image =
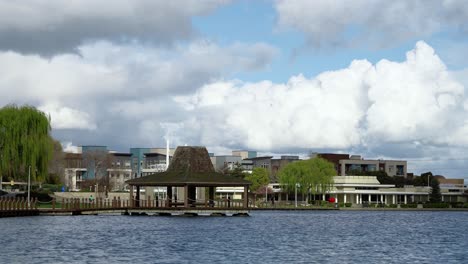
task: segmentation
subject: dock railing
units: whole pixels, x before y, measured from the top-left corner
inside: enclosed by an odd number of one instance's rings
[[[170,210],[185,209],[198,209],[202,210],[221,209],[246,209],[242,200],[218,199],[211,200],[209,199],[198,199],[194,200],[188,199],[187,204],[185,200],[161,199],[153,199],[149,198],[144,200],[137,200],[121,199],[119,196],[112,199],[100,198],[93,199],[83,198],[65,198],[53,199],[49,201],[40,201],[36,198],[32,198],[28,209],[28,201],[23,197],[0,197],[0,211],[24,211],[37,210],[60,211],[73,211],[125,209],[139,208],[152,209],[166,209]]]

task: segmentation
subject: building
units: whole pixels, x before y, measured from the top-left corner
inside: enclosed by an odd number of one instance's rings
[[[232,151],[232,156],[240,156],[242,160],[247,159],[253,158],[257,157],[257,153],[256,151],[238,150],[234,150],[236,151]]]
[[[142,177],[142,170],[144,166],[145,153],[149,153],[151,152],[151,148],[130,148],[130,152],[132,155],[132,178]]]
[[[146,158],[148,154],[156,154],[153,156],[148,156],[153,162],[156,157],[166,156],[167,148],[130,148],[130,152],[132,155],[132,178],[135,178],[150,174],[152,172],[160,172],[162,168],[162,164],[166,165],[166,161],[158,161],[159,166],[151,166],[150,162],[146,163]],[[169,153],[171,159],[175,150],[174,148],[169,148]]]
[[[407,177],[407,161],[399,160],[372,160],[364,159],[359,155],[340,154],[326,153],[314,153],[311,157],[320,157],[334,164],[335,170],[337,171],[337,175],[344,176],[351,175],[358,175],[362,172],[385,171],[388,176],[398,176]]]
[[[276,158],[271,159],[271,165],[270,178],[272,183],[275,183],[279,181],[279,171],[284,167],[290,163],[297,161],[299,161],[299,156],[282,156],[278,159],[279,158],[274,159]]]
[[[334,185],[331,190],[325,193],[318,193],[309,197],[313,200],[319,200],[328,201],[329,197],[334,197],[336,203],[349,203],[355,206],[368,206],[374,204],[397,204],[424,203],[428,202],[431,188],[427,186],[406,186],[399,188],[392,184],[381,184],[375,176],[334,176]],[[466,187],[463,179],[447,179],[449,183],[441,183],[442,202],[467,202],[467,196],[464,194]],[[269,184],[277,201],[294,201],[294,194],[288,194],[283,192],[279,184]],[[306,198],[299,194],[298,199],[302,203]]]
[[[108,153],[111,157],[111,166],[107,168],[109,182],[110,186],[109,186],[111,190],[125,190],[127,186],[124,181],[131,179],[132,172],[132,168],[131,164],[132,160],[132,153]]]
[[[68,190],[77,191],[81,189],[81,183],[83,182],[87,169],[83,166],[82,157],[82,153],[65,153],[64,158],[64,169],[65,181],[64,183]]]
[[[242,160],[241,156],[227,155],[219,155],[221,156],[216,156],[210,157],[210,158],[215,170],[220,172],[226,170],[233,170],[237,165],[241,166]]]
[[[153,174],[157,172],[162,172],[166,170],[167,169],[166,158],[166,154],[156,153],[145,153],[144,156],[144,165],[142,170],[141,171],[141,176],[145,176]],[[169,160],[171,161],[173,156],[169,156]]]

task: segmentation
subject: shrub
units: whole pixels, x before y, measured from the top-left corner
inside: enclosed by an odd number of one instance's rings
[[[463,208],[464,206],[463,202],[453,202],[449,204],[452,206],[450,207],[455,208]]]
[[[48,192],[44,191],[31,191],[30,194],[31,199],[37,198],[39,201],[44,202],[48,202],[52,201],[52,197],[50,197]],[[21,194],[19,194],[15,197],[22,197],[27,198],[27,192]]]
[[[425,208],[449,208],[449,204],[447,203],[427,203],[422,206]]]
[[[397,208],[397,204],[391,204],[387,206],[390,208]]]
[[[417,208],[417,204],[401,204],[400,207],[403,208]]]
[[[351,207],[352,205],[352,203],[345,203],[345,207]]]

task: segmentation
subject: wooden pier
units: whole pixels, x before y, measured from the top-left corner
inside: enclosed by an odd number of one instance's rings
[[[49,202],[41,202],[36,199],[32,200],[29,209],[25,198],[0,198],[0,217],[13,217],[26,216],[47,215],[51,216],[70,215],[118,215],[141,216],[147,215],[162,216],[248,216],[249,210],[243,206],[243,201],[235,201],[217,200],[192,203],[190,207],[185,207],[183,202],[170,201],[147,200],[138,201],[134,200],[123,200],[119,198],[115,198],[112,200],[99,198],[93,201],[83,198],[61,199],[57,201],[54,199]]]

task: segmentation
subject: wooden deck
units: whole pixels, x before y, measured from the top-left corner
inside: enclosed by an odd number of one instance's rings
[[[249,209],[242,207],[243,203],[234,201],[230,202],[220,201],[214,201],[210,204],[209,202],[195,202],[188,207],[183,207],[184,203],[163,201],[152,201],[148,200],[139,202],[116,199],[112,200],[98,199],[94,201],[90,201],[86,199],[63,199],[59,201],[52,200],[51,202],[42,203],[35,200],[32,201],[29,209],[25,200],[12,198],[8,199],[0,200],[0,217],[46,215],[54,216],[67,215],[118,215],[141,216],[147,215],[162,216],[248,216]]]

